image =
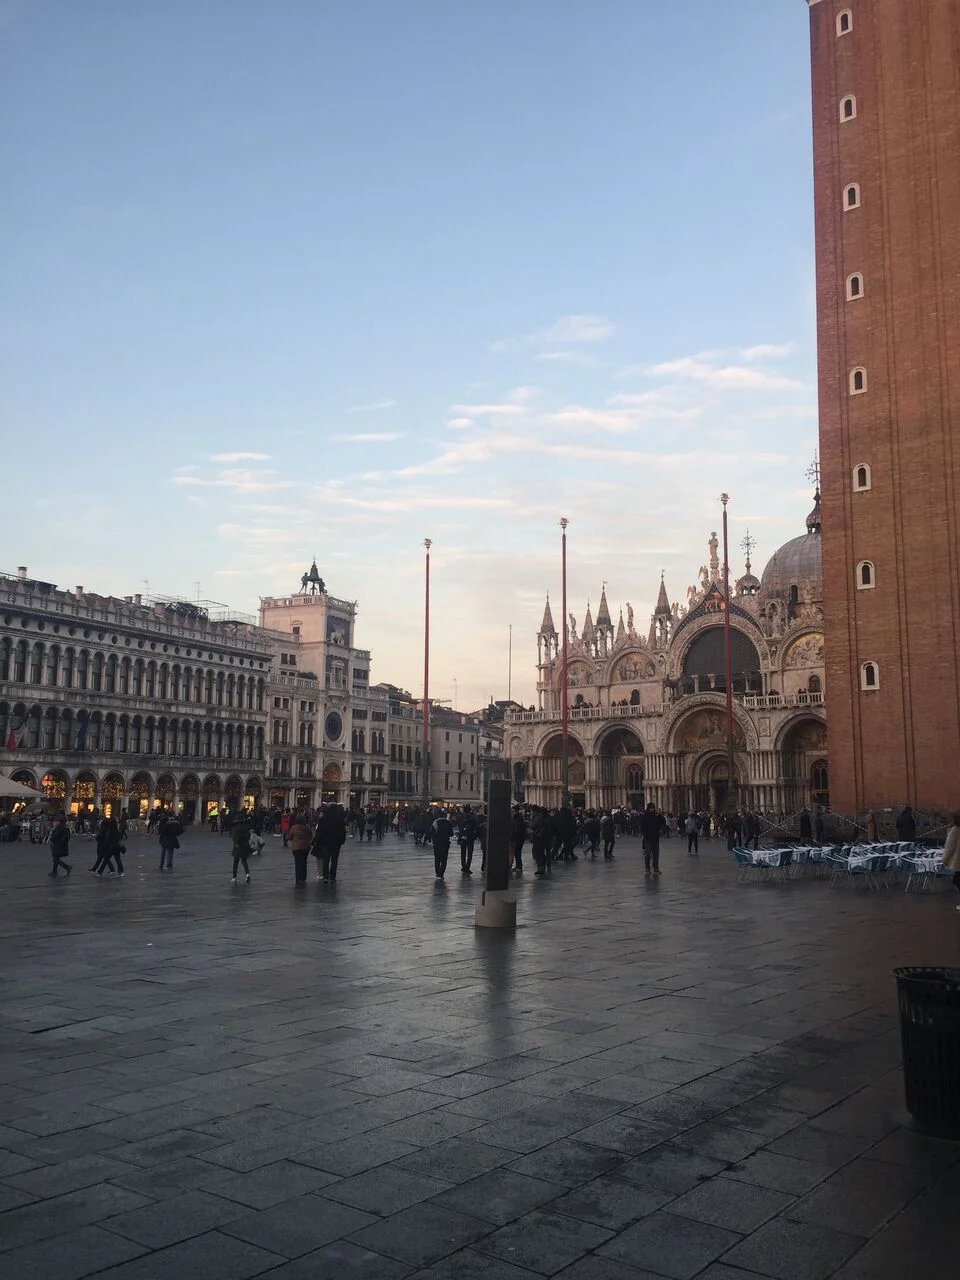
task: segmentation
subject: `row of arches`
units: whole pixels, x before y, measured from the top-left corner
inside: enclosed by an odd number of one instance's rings
[[[29,750],[49,752],[86,751],[92,753],[113,753],[151,756],[262,760],[264,756],[264,731],[262,727],[247,724],[175,717],[79,710],[50,706],[11,704],[0,702],[0,731],[5,741],[11,730],[17,737],[17,746]]]
[[[96,809],[114,818],[123,812],[130,818],[145,818],[156,807],[179,813],[188,821],[200,818],[205,820],[212,811],[224,806],[231,809],[261,803],[262,780],[255,776],[186,773],[182,775],[169,772],[155,774],[149,771],[139,771],[126,775],[120,771],[79,770],[74,772],[56,768],[45,771],[21,768],[12,772],[13,779],[35,790],[69,813],[75,814]]]
[[[266,687],[264,678],[205,667],[111,654],[74,646],[5,637],[0,643],[0,681],[157,699],[161,701],[264,710]]]

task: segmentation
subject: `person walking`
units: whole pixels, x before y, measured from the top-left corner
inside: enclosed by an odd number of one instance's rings
[[[248,860],[250,853],[250,826],[244,814],[239,817],[232,825],[231,834],[231,842],[233,858],[232,883],[237,883],[238,868],[242,864],[245,875],[245,883],[249,884],[251,880]]]
[[[685,818],[683,830],[687,837],[688,845],[688,855],[698,855],[699,849],[699,822],[697,816],[692,813]]]
[[[160,850],[160,871],[173,870],[173,854],[175,849],[179,848],[179,836],[184,828],[174,816],[163,816],[158,825],[158,830]]]
[[[576,837],[576,820],[572,811],[566,804],[556,810],[554,817],[557,832],[560,838],[560,857],[565,862],[577,860],[577,856],[574,851],[574,845]]]
[[[585,819],[583,825],[583,830],[586,846],[585,852],[594,859],[602,836],[603,824],[601,819],[592,809]]]
[[[531,821],[531,841],[532,853],[536,866],[535,876],[541,878],[545,877],[548,867],[548,856],[553,833],[546,811],[538,807],[533,810]]]
[[[603,842],[603,858],[611,861],[614,857],[613,851],[616,840],[616,824],[612,813],[604,813],[599,823],[599,835]]]
[[[121,854],[124,850],[120,840],[117,822],[111,818],[104,818],[99,825],[96,838],[97,856],[94,866],[89,870],[101,877],[108,864],[112,875],[115,861],[118,875],[121,879],[124,874]]]
[[[461,856],[461,875],[472,875],[472,862],[475,843],[478,832],[478,823],[468,803],[459,819],[458,828],[458,838]]]
[[[433,824],[432,831],[432,837],[435,865],[435,877],[443,881],[447,864],[450,844],[454,834],[454,829],[452,823],[442,812]]]
[[[324,877],[335,883],[337,879],[339,857],[346,840],[346,821],[344,809],[338,802],[329,806],[328,825],[328,839],[326,845],[329,858],[329,864],[324,863],[323,872]]]
[[[288,843],[293,855],[295,868],[295,882],[300,883],[305,883],[307,879],[307,859],[311,845],[311,831],[304,815],[298,811],[288,833]]]
[[[902,843],[911,843],[917,839],[917,827],[915,815],[910,805],[906,805],[896,819],[896,829],[898,841]]]
[[[953,872],[953,883],[960,894],[960,812],[952,814],[952,824],[946,835],[943,859],[944,865]],[[960,904],[955,910],[960,911]]]
[[[58,816],[50,833],[49,840],[50,851],[52,858],[52,869],[48,874],[56,879],[58,873],[58,869],[62,866],[69,877],[72,867],[63,860],[68,856],[70,839],[70,833],[68,825],[62,816]]]
[[[518,875],[523,873],[522,850],[527,836],[526,824],[519,806],[514,806],[511,827],[511,845],[514,862],[514,869]]]
[[[812,823],[810,813],[805,807],[800,813],[799,822],[799,839],[808,843],[812,842],[813,832]]]
[[[661,824],[660,816],[657,812],[654,803],[650,801],[643,813],[640,825],[644,858],[645,874],[660,875],[659,855]]]

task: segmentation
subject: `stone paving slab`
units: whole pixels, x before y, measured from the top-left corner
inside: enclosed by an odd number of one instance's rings
[[[46,854],[28,845],[2,846],[4,880],[0,932],[0,1270],[20,1280],[200,1280],[324,1280],[519,1280],[558,1275],[570,1280],[846,1280],[953,1280],[959,1248],[960,1144],[920,1136],[904,1125],[893,965],[960,962],[960,924],[950,895],[864,894],[810,880],[739,886],[726,851],[707,842],[696,860],[666,841],[660,878],[645,877],[636,843],[622,840],[613,863],[583,861],[517,882],[519,929],[505,935],[472,926],[480,877],[434,880],[431,853],[403,840],[346,845],[337,884],[292,884],[292,860],[274,839],[254,865],[251,886],[231,884],[226,840],[189,832],[173,873],[160,876],[153,842],[133,839],[124,879],[87,877],[80,846],[70,879],[48,879]]]

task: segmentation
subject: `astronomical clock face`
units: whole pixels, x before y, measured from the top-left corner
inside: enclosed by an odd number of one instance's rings
[[[325,721],[325,735],[330,742],[335,743],[339,741],[342,735],[343,729],[343,722],[339,712],[332,711],[327,714]]]

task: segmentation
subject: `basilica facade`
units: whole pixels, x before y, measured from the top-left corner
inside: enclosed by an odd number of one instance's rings
[[[671,603],[663,579],[648,629],[638,630],[630,604],[614,626],[604,586],[595,620],[589,606],[581,628],[572,614],[561,622],[568,628],[568,783],[573,805],[601,809],[655,803],[666,812],[722,810],[729,798],[724,627],[727,604],[715,533],[709,540],[709,558],[683,604]],[[734,802],[769,815],[788,815],[812,804],[829,805],[824,697],[824,643],[822,601],[820,499],[818,490],[805,532],[774,552],[759,579],[752,572],[748,538],[746,572],[736,580],[729,603],[734,724]],[[538,707],[508,715],[504,742],[515,785],[529,803],[555,807],[561,802],[563,645],[548,600],[538,635]]]

